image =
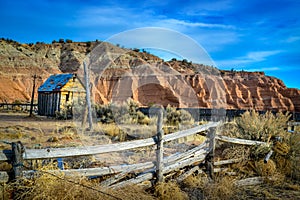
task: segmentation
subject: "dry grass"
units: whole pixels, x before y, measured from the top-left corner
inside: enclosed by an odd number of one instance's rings
[[[196,175],[192,175],[186,178],[183,182],[183,186],[193,195],[198,190],[196,199],[220,199],[224,200],[233,199],[235,198],[238,191],[234,184],[235,179],[231,177],[227,176],[220,175],[216,177],[214,181],[210,181],[206,175],[207,174],[200,174]],[[192,197],[194,196],[189,196]]]
[[[206,187],[204,186],[207,185],[209,181],[208,176],[207,178],[206,174],[200,174],[196,175],[191,175],[186,178],[183,182],[183,184],[185,187],[192,188],[197,188],[202,190]]]
[[[276,171],[276,163],[272,160],[270,159],[266,164],[262,158],[261,160],[260,160],[256,162],[255,161],[255,166],[257,174],[260,176],[261,176],[265,177],[274,175],[274,174]]]
[[[37,199],[49,200],[62,199],[71,200],[78,199],[97,200],[122,199],[126,200],[145,199],[154,199],[153,195],[146,193],[141,187],[134,186],[127,188],[115,190],[110,190],[100,187],[98,181],[91,181],[83,177],[77,176],[67,177],[62,173],[57,174],[53,175],[48,173],[43,173],[42,171],[56,169],[56,166],[52,165],[48,165],[48,166],[40,168],[41,173],[39,173],[37,177],[33,179],[21,179],[16,182],[12,183],[6,187],[6,196],[10,196],[13,190],[14,192],[14,199],[26,200]]]
[[[228,177],[226,176],[224,177],[219,177],[213,182],[208,182],[205,186],[203,191],[204,193],[204,199],[216,199],[225,200],[232,199],[237,191],[237,189],[234,184],[234,180],[232,177]]]
[[[222,151],[222,157],[224,157],[224,159],[237,159],[248,160],[250,157],[250,147],[239,145],[232,145]]]
[[[175,200],[173,199],[180,200],[187,200],[188,198],[187,194],[180,189],[179,185],[175,182],[169,181],[171,182],[165,183],[161,183],[157,185],[156,184],[155,191],[155,195],[159,198],[157,199],[164,200]]]

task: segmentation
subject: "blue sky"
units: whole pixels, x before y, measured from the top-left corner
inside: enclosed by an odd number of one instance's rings
[[[0,0],[1,4],[0,20],[1,26],[0,37],[10,38],[23,43],[27,43],[41,41],[49,43],[60,38],[69,39],[76,41],[106,40],[115,34],[133,29],[147,27],[159,27],[179,32],[191,38],[205,49],[219,69],[257,71],[263,71],[267,74],[282,79],[288,87],[300,88],[300,14],[300,0],[294,0],[218,0],[214,1],[208,0],[189,1],[169,0],[128,1],[106,0],[34,0],[18,1]]]

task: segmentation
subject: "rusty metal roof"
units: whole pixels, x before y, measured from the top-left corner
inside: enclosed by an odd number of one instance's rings
[[[56,75],[52,75],[39,87],[38,92],[47,92],[60,91],[61,88],[65,86],[65,85],[73,76],[73,74],[58,74]]]

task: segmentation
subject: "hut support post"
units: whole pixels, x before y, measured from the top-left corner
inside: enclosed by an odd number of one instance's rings
[[[33,107],[34,97],[35,88],[36,80],[37,76],[35,74],[33,77],[33,84],[32,95],[31,99],[30,112],[29,116],[33,116],[33,113],[32,115],[33,111]]]

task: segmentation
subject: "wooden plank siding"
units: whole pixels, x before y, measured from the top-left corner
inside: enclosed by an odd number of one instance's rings
[[[60,92],[54,92],[52,93],[48,92],[38,93],[38,114],[41,115],[50,116],[54,116],[56,111],[60,111],[60,96],[61,96]]]

